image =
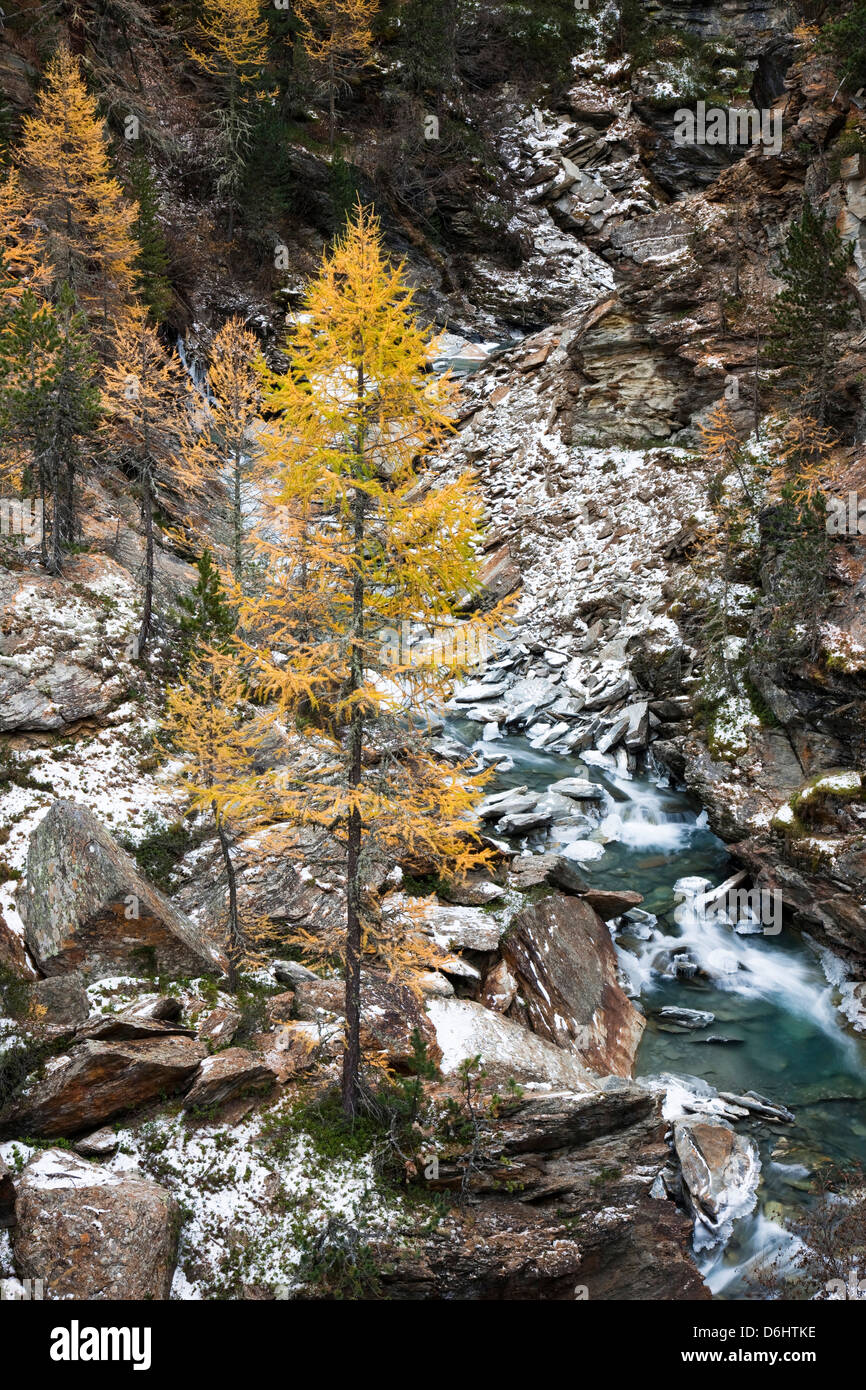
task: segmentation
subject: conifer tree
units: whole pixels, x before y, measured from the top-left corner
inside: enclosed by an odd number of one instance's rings
[[[154,527],[155,490],[158,471],[162,468],[179,484],[193,490],[203,479],[194,469],[192,451],[186,446],[190,424],[186,403],[189,384],[177,360],[168,356],[153,329],[147,322],[142,308],[130,313],[117,338],[115,360],[106,370],[104,404],[117,455],[134,477],[139,491],[145,548],[143,612],[139,630],[137,654],[143,657],[152,633],[155,534]]]
[[[383,637],[418,617],[444,626],[455,622],[457,596],[477,587],[475,549],[481,507],[467,477],[439,488],[419,488],[416,459],[452,428],[446,411],[448,387],[425,376],[427,337],[414,318],[412,295],[401,268],[386,263],[376,218],[359,207],[344,236],[336,241],[308,295],[308,317],[289,343],[290,367],[283,377],[271,378],[265,406],[275,423],[262,445],[278,477],[277,501],[285,508],[284,534],[274,542],[261,541],[268,558],[269,589],[244,601],[239,622],[248,680],[283,728],[301,711],[315,720],[327,764],[311,774],[289,765],[270,787],[284,819],[330,826],[342,835],[347,854],[347,915],[344,948],[347,1025],[342,1087],[344,1111],[354,1116],[359,1106],[361,954],[376,937],[363,895],[364,871],[374,845],[416,865],[444,866],[453,877],[486,858],[473,829],[471,808],[482,779],[434,759],[423,736],[426,704],[465,663],[457,645],[440,653],[438,665],[416,665]],[[220,804],[241,809],[263,795],[260,779],[218,794]],[[376,739],[393,750],[378,760],[369,757]],[[306,585],[296,606],[300,558],[306,566]]]
[[[214,338],[210,354],[208,416],[207,426],[194,442],[192,461],[195,468],[208,470],[215,476],[227,473],[232,537],[232,570],[235,584],[240,586],[243,578],[245,525],[254,508],[257,494],[253,484],[254,463],[252,429],[259,417],[261,408],[260,351],[256,338],[238,316],[227,321]]]
[[[244,727],[245,691],[242,673],[231,654],[204,643],[197,646],[187,676],[168,691],[163,728],[173,752],[181,758],[178,780],[189,797],[190,809],[204,810],[213,817],[225,869],[228,892],[227,956],[228,960],[228,987],[232,993],[238,989],[240,967],[244,951],[244,939],[239,916],[236,877],[231,854],[231,817],[219,793],[227,786],[232,786],[245,775],[248,763],[247,739]]]
[[[300,21],[303,47],[311,64],[323,73],[327,85],[329,104],[329,144],[333,150],[335,135],[335,104],[337,88],[369,60],[373,44],[371,23],[378,10],[378,0],[295,0],[295,7]]]
[[[238,195],[242,186],[251,136],[252,119],[249,108],[250,96],[255,84],[260,78],[268,58],[268,32],[260,12],[260,0],[214,0],[205,10],[199,25],[200,45],[188,50],[202,68],[218,80],[224,100],[216,112],[220,135],[218,191],[228,202],[228,238],[233,237]]]
[[[33,186],[32,211],[46,228],[46,255],[51,266],[55,287],[67,282],[92,328],[97,329],[101,356],[109,357],[114,326],[121,321],[134,293],[136,249],[132,232],[135,210],[112,175],[102,123],[98,116],[96,100],[88,94],[76,58],[63,46],[48,65],[37,101],[37,114],[24,118],[19,163]]]
[[[852,308],[847,273],[853,254],[853,245],[844,242],[823,211],[817,213],[806,199],[800,217],[792,222],[775,271],[786,285],[772,304],[772,321],[765,352],[770,360],[787,368],[798,395],[798,412],[814,416],[822,425],[825,420],[835,355],[835,337],[852,322]]]
[[[130,182],[138,207],[138,213],[133,229],[139,248],[135,264],[140,295],[150,312],[152,323],[159,325],[165,320],[172,303],[172,289],[168,274],[168,253],[165,239],[158,217],[158,203],[155,184],[146,156],[139,150],[130,163]]]
[[[197,563],[198,579],[189,595],[181,598],[178,603],[182,611],[180,625],[186,645],[190,650],[203,646],[222,649],[234,630],[235,619],[224,590],[218,569],[209,549],[205,548]]]
[[[61,574],[63,552],[76,541],[76,475],[81,457],[81,440],[97,426],[99,393],[95,381],[95,364],[82,315],[76,311],[71,289],[62,286],[57,306],[49,306],[27,288],[5,325],[0,342],[0,415],[13,439],[17,439],[30,451],[43,510],[42,539],[42,561],[49,573]]]

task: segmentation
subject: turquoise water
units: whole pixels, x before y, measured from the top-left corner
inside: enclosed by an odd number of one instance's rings
[[[756,1211],[735,1223],[728,1245],[696,1252],[696,1261],[714,1294],[728,1299],[759,1296],[748,1278],[751,1263],[790,1244],[779,1215],[794,1216],[809,1199],[809,1175],[822,1159],[866,1161],[866,1042],[846,1028],[816,954],[799,934],[786,926],[777,936],[740,936],[723,927],[680,928],[673,920],[675,882],[693,874],[719,884],[735,870],[723,844],[703,823],[699,805],[687,794],[669,789],[645,776],[630,778],[531,748],[520,736],[499,741],[495,748],[507,751],[514,766],[497,774],[495,790],[524,784],[544,792],[552,782],[569,774],[587,777],[607,790],[606,804],[591,817],[612,835],[601,858],[580,866],[580,871],[594,887],[632,889],[644,894],[643,908],[658,917],[653,941],[617,937],[620,960],[647,1014],[669,1004],[713,1012],[716,1022],[701,1032],[665,1033],[650,1019],[637,1057],[636,1075],[667,1073],[701,1078],[721,1090],[741,1093],[749,1089],[790,1108],[797,1116],[795,1125],[756,1124],[739,1127],[757,1139],[763,1164]],[[651,968],[661,951],[686,944],[702,963],[724,960],[730,969],[707,979],[669,979]],[[454,723],[448,731],[469,745],[478,737],[478,725]],[[547,830],[529,835],[524,846],[537,850],[550,847]],[[707,1035],[723,1036],[729,1043],[707,1043]]]

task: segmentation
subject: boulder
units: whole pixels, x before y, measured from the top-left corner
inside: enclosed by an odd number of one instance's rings
[[[634,891],[626,890],[619,891],[607,890],[592,890],[583,894],[583,900],[605,921],[609,921],[622,915],[629,910],[639,906],[643,899],[643,895]]]
[[[495,916],[476,907],[463,907],[429,902],[425,907],[423,923],[425,928],[430,931],[438,947],[445,951],[466,950],[484,952],[496,950],[503,928],[502,922]]]
[[[572,777],[566,777],[554,782],[549,786],[548,791],[558,793],[576,800],[604,800],[605,792],[603,787],[584,778]]]
[[[500,960],[488,973],[485,977],[481,1000],[486,1007],[505,1014],[517,996],[518,983],[504,960]]]
[[[265,1064],[281,1084],[310,1069],[323,1056],[332,1061],[338,1056],[342,1047],[343,1022],[339,1018],[327,1022],[293,1021],[279,1025],[272,1032],[254,1035],[252,1040],[260,1050]]]
[[[645,1022],[618,984],[616,956],[607,927],[584,900],[556,893],[520,911],[512,920],[502,946],[502,955],[518,984],[518,995],[524,1005],[528,1023],[536,1034],[579,1055],[583,1064],[594,1072],[629,1077]]]
[[[674,1145],[681,1165],[683,1181],[696,1222],[696,1230],[703,1228],[702,1235],[720,1234],[727,1223],[748,1213],[756,1203],[756,1190],[760,1176],[760,1161],[754,1140],[737,1134],[726,1121],[694,1116],[680,1119],[674,1125]]]
[[[480,1055],[490,1080],[501,1085],[512,1079],[520,1084],[541,1084],[558,1089],[581,1092],[594,1090],[596,1082],[575,1054],[561,1049],[501,1014],[468,999],[437,999],[428,1000],[428,1011],[442,1055],[440,1069],[445,1077],[457,1072],[462,1062]]]
[[[90,1005],[81,974],[74,972],[68,975],[43,979],[34,982],[31,987],[31,1017],[36,1023],[51,1026],[65,1026],[81,1024],[89,1017]]]
[[[182,1009],[180,1000],[172,996],[149,995],[141,997],[132,1005],[122,1011],[125,1018],[143,1018],[172,1023],[176,1022],[181,1018]]]
[[[227,1046],[233,1041],[241,1022],[241,1012],[232,1006],[228,1005],[214,1008],[203,1023],[198,1028],[198,1037],[216,1048]]]
[[[194,1082],[184,1099],[183,1106],[185,1110],[200,1109],[221,1105],[238,1096],[254,1092],[258,1093],[268,1091],[275,1082],[275,1074],[261,1055],[242,1048],[229,1048],[203,1060]]]
[[[412,990],[380,972],[363,970],[361,980],[361,1038],[363,1050],[380,1053],[389,1066],[399,1071],[404,1069],[413,1061],[415,1054],[413,1035],[417,1031],[427,1046],[429,1060],[437,1064],[440,1056],[435,1032],[421,1002]],[[345,983],[339,979],[317,979],[299,984],[295,993],[295,1008],[299,1021],[316,1024],[319,1019],[342,1020],[345,1015]]]
[[[140,875],[132,858],[123,851],[91,812],[69,801],[55,801],[29,840],[26,880],[18,895],[18,906],[25,926],[26,942],[35,960],[46,976],[79,971],[89,979],[118,974],[196,975],[221,972],[225,966],[219,954],[191,919],[185,916]]]
[[[75,1041],[93,1040],[106,1041],[130,1041],[136,1039],[168,1037],[174,1036],[195,1037],[195,1031],[180,1024],[165,1022],[155,1019],[130,1015],[125,1013],[99,1016],[89,1020],[76,1030]]]
[[[80,1155],[89,1158],[107,1158],[112,1156],[117,1152],[120,1142],[118,1134],[112,1128],[104,1127],[82,1138],[74,1143],[73,1148]]]
[[[266,1016],[270,1024],[290,1021],[294,1017],[295,1003],[295,992],[291,990],[269,998],[266,1005]]]
[[[43,1279],[47,1298],[61,1300],[168,1300],[175,1265],[179,1222],[177,1203],[159,1184],[132,1174],[116,1174],[62,1149],[44,1150],[28,1162],[18,1183],[12,1243],[19,1278]]]
[[[275,961],[273,967],[274,978],[279,982],[293,987],[300,983],[318,978],[312,971],[298,962],[292,961]]]
[[[202,1044],[184,1037],[175,1036],[163,1038],[146,1038],[126,1042],[84,1041],[72,1048],[68,1055],[53,1060],[45,1075],[32,1083],[24,1093],[14,1096],[0,1115],[0,1134],[10,1138],[21,1134],[51,1137],[73,1135],[91,1129],[125,1112],[134,1110],[158,1097],[182,1090],[190,1083],[207,1051]]]

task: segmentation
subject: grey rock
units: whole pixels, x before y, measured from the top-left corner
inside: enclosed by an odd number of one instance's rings
[[[18,893],[18,907],[25,926],[26,944],[42,970],[51,976],[79,971],[89,979],[118,974],[143,975],[155,971],[169,975],[215,974],[224,969],[223,959],[197,926],[142,877],[131,857],[123,851],[91,812],[72,802],[55,801],[32,835],[28,851],[26,881]]]

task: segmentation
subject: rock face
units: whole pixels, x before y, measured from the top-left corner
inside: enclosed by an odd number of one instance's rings
[[[645,1022],[617,983],[615,952],[606,926],[583,899],[554,894],[514,916],[502,947],[502,956],[518,985],[518,999],[523,999],[527,1020],[534,1033],[578,1054],[583,1064],[592,1071],[629,1077]]]
[[[166,1300],[169,1296],[176,1256],[179,1214],[173,1197],[157,1183],[135,1176],[114,1174],[64,1150],[48,1149],[29,1161],[19,1181],[12,1238],[16,1269],[20,1278],[43,1279],[46,1297],[54,1299],[93,1300]]]
[[[69,559],[63,581],[46,575],[8,571],[0,574],[0,730],[57,730],[76,721],[106,713],[122,694],[133,674],[121,655],[134,628],[137,599],[135,584],[122,568],[106,556],[82,555]],[[116,604],[116,615],[106,620],[103,600],[110,595]]]
[[[648,1191],[668,1157],[657,1101],[641,1088],[611,1081],[608,1090],[585,1095],[561,1091],[508,1104],[484,1124],[481,1147],[469,1179],[471,1205],[455,1206],[441,1224],[400,1248],[382,1251],[383,1281],[389,1297],[402,1299],[555,1300],[702,1300],[710,1297],[688,1256],[690,1222],[672,1202],[651,1198]],[[452,1190],[463,1184],[463,1163],[451,1159],[441,1162],[433,1186]]]
[[[45,975],[55,975],[78,971],[91,979],[114,974],[143,974],[194,975],[219,972],[224,967],[220,955],[191,920],[181,913],[140,875],[132,858],[120,849],[99,821],[87,809],[64,800],[55,802],[30,839],[25,885],[19,890],[18,901],[29,949]]]
[[[142,1039],[125,1042],[82,1041],[66,1056],[55,1060],[47,1076],[32,1083],[28,1091],[13,1098],[0,1116],[0,1133],[10,1137],[23,1134],[51,1137],[72,1135],[93,1129],[124,1112],[133,1110],[163,1095],[170,1095],[188,1086],[206,1055],[206,1047],[183,1036],[161,1039]]]
[[[0,967],[21,978],[31,978],[35,972],[28,958],[27,952],[22,938],[11,929],[0,912]]]

